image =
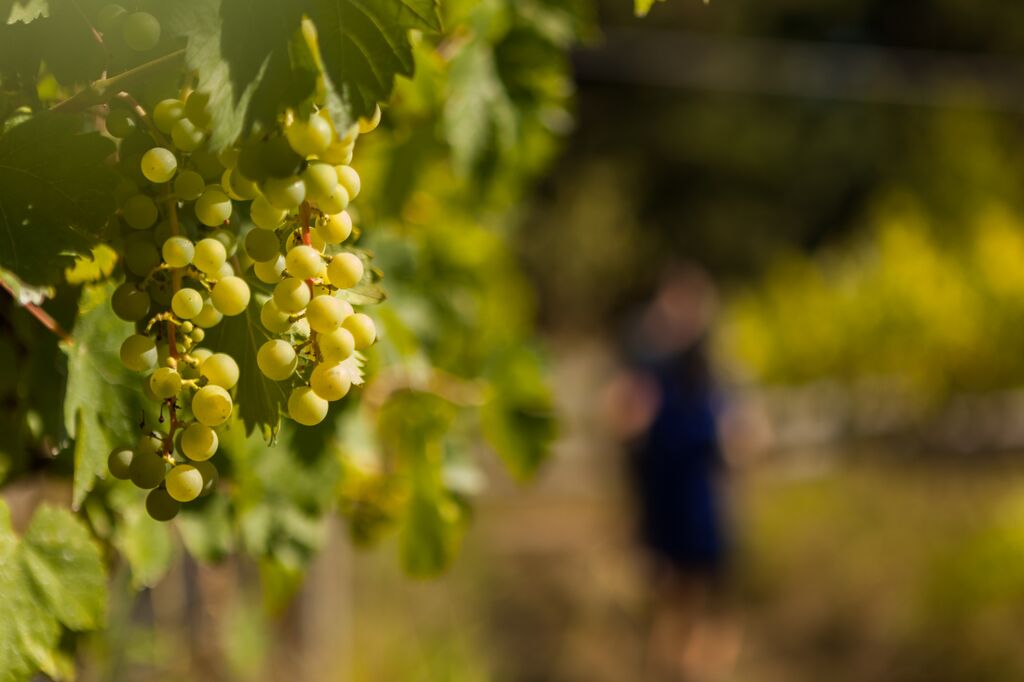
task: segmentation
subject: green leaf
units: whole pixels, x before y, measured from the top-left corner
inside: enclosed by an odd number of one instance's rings
[[[50,0],[0,0],[0,17],[4,18],[4,24],[12,24],[17,22],[28,23],[40,18],[48,17],[50,13]]]
[[[634,12],[637,17],[645,17],[656,2],[660,2],[665,0],[634,0]]]
[[[282,410],[286,409],[288,394],[285,384],[267,379],[259,369],[256,358],[259,347],[270,338],[259,320],[260,307],[254,295],[246,312],[237,316],[224,318],[222,322],[207,333],[204,345],[217,352],[227,353],[235,359],[240,369],[240,377],[236,392],[242,398],[236,402],[236,414],[243,421],[247,434],[258,428],[265,439],[269,440],[275,437],[280,426]]]
[[[68,383],[64,406],[65,426],[75,440],[74,451],[75,467],[73,489],[73,506],[77,509],[93,486],[97,476],[105,477],[107,456],[114,447],[135,442],[141,432],[139,425],[147,407],[141,392],[142,377],[124,368],[119,357],[120,341],[134,332],[133,326],[115,317],[109,303],[115,285],[109,283],[83,287],[79,304],[80,312],[72,333],[74,343],[63,347],[68,356]]]
[[[441,30],[438,0],[313,0],[311,16],[316,26],[325,77],[331,92],[342,108],[332,107],[336,127],[342,131],[358,117],[371,115],[378,102],[386,101],[390,96],[396,76],[412,76],[414,68],[413,52],[408,33],[412,28],[435,34]]]
[[[144,510],[144,497],[135,490],[126,490],[126,494],[120,505],[123,516],[122,521],[116,527],[114,538],[114,545],[127,561],[131,571],[133,586],[137,589],[155,586],[166,574],[174,557],[174,548],[170,535],[168,525],[152,520]]]
[[[56,283],[73,260],[70,254],[87,254],[114,209],[113,191],[117,178],[104,162],[114,149],[113,144],[96,133],[78,133],[79,121],[76,117],[44,114],[35,116],[9,130],[0,137],[0,266],[6,267],[30,284]]]

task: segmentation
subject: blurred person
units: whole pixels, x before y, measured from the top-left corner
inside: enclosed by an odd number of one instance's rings
[[[606,396],[609,424],[629,453],[630,479],[638,508],[642,540],[652,559],[655,576],[650,627],[646,648],[644,680],[717,680],[729,673],[739,648],[738,629],[720,612],[728,545],[723,521],[719,489],[724,468],[717,432],[715,391],[705,341],[716,311],[717,295],[711,278],[696,265],[672,266],[663,276],[651,301],[631,320],[623,343],[624,367],[608,386]]]

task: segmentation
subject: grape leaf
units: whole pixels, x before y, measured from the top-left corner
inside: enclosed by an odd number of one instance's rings
[[[60,281],[65,268],[73,264],[72,254],[88,254],[114,207],[113,191],[117,178],[104,162],[114,149],[113,144],[96,133],[78,133],[79,119],[69,116],[45,114],[34,116],[5,132],[0,138],[0,265],[12,271],[29,284],[51,284]]]
[[[28,23],[40,18],[47,17],[50,13],[50,0],[0,0],[0,17],[4,18],[4,24],[13,24],[19,22]]]
[[[634,0],[634,12],[637,17],[645,17],[656,2],[660,2],[665,0]]]
[[[97,476],[105,476],[107,456],[114,447],[135,442],[141,432],[137,424],[145,413],[145,403],[140,389],[142,378],[123,367],[119,355],[119,342],[134,332],[132,325],[117,318],[113,313],[108,302],[115,286],[111,283],[83,287],[79,305],[79,315],[72,333],[74,343],[63,348],[68,356],[68,382],[64,406],[65,426],[75,440],[74,449],[75,467],[73,487],[73,506],[77,509],[93,486]]]
[[[372,114],[377,103],[389,99],[396,75],[411,76],[414,69],[414,59],[408,33],[413,28],[437,34],[441,29],[438,0],[312,0],[311,16],[316,26],[325,79],[334,98],[341,106],[332,107],[336,127],[340,130],[347,128],[355,118]]]
[[[216,352],[223,352],[233,356],[240,369],[240,378],[236,390],[241,399],[236,402],[236,414],[243,421],[247,435],[258,427],[266,440],[274,438],[280,426],[280,413],[286,407],[288,394],[285,384],[267,379],[259,369],[256,358],[260,346],[270,339],[259,320],[260,308],[254,296],[245,314],[225,318],[220,324],[208,331],[204,344]]]
[[[152,520],[144,510],[144,497],[134,493],[122,508],[123,518],[121,523],[117,525],[114,538],[114,544],[127,561],[131,571],[132,585],[137,589],[156,585],[166,574],[174,557],[174,548],[167,524]]]

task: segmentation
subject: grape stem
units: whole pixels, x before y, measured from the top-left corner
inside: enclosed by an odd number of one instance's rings
[[[18,303],[30,314],[46,328],[52,332],[62,340],[68,344],[72,344],[73,340],[69,333],[48,313],[41,307],[31,302],[21,303],[14,291],[7,282],[0,279],[0,286]]]
[[[175,63],[185,55],[184,47],[116,75],[94,81],[85,88],[68,98],[52,106],[50,112],[76,112],[106,101],[114,94],[122,91],[132,84],[143,81],[150,77],[153,72]]]
[[[168,147],[168,141],[155,125],[146,111],[136,99],[132,95],[127,92],[122,91],[116,95],[116,98],[121,99],[128,103],[132,108],[136,114],[146,125],[155,142],[161,146]]]

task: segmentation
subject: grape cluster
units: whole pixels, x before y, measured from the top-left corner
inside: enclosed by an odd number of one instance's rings
[[[259,317],[269,339],[257,351],[257,366],[269,380],[289,383],[288,416],[301,425],[314,425],[326,418],[329,402],[345,398],[353,381],[353,355],[376,341],[373,319],[355,311],[344,295],[364,278],[364,259],[342,245],[354,232],[347,206],[360,192],[360,177],[350,164],[357,135],[377,127],[380,112],[339,135],[325,109],[314,110],[304,117],[288,112],[274,131],[265,131],[216,152],[207,144],[211,119],[207,96],[195,90],[183,98],[159,101],[148,114],[139,106],[112,107],[106,119],[107,132],[120,139],[117,164],[126,180],[119,192],[119,218],[112,228],[123,257],[124,282],[114,292],[111,303],[116,315],[135,324],[135,333],[124,340],[119,353],[125,367],[148,376],[142,385],[148,398],[161,403],[159,429],[143,430],[136,444],[116,448],[107,460],[111,474],[149,490],[145,508],[155,520],[171,520],[183,504],[210,493],[219,476],[210,460],[218,449],[217,428],[229,422],[241,369],[230,355],[201,347],[207,331],[227,317],[246,313],[254,296],[247,278],[255,276],[269,295],[255,294]],[[251,225],[243,219],[246,201]]]

